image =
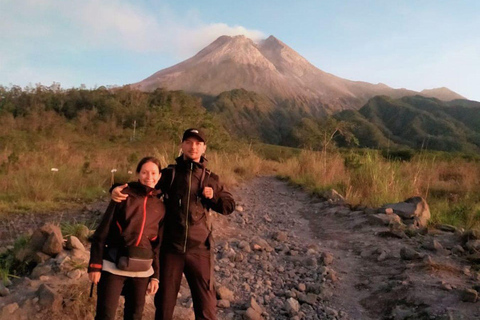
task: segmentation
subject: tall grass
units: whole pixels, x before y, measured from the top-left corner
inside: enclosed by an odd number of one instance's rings
[[[373,207],[377,207],[387,203],[398,202],[413,196],[423,196],[430,205],[433,223],[447,223],[469,228],[480,227],[480,163],[468,161],[460,158],[444,160],[430,157],[423,152],[418,154],[410,161],[393,161],[383,158],[377,151],[370,151],[358,153],[352,152],[345,154],[335,151],[326,154],[319,152],[305,150],[297,157],[287,159],[278,169],[279,176],[288,178],[291,182],[302,186],[312,193],[320,193],[327,189],[333,188],[345,196],[348,202],[354,205],[365,205]]]

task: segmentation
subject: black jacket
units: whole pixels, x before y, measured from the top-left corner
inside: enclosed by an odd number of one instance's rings
[[[142,184],[138,182],[131,182],[122,192],[129,195],[126,201],[119,203],[111,201],[101,221],[92,238],[91,254],[88,271],[100,271],[102,267],[102,260],[105,259],[112,261],[112,259],[108,254],[108,248],[122,248],[126,246],[138,246],[144,248],[150,248],[153,252],[153,268],[154,272],[153,277],[158,279],[159,271],[159,253],[163,232],[163,222],[165,214],[165,208],[163,202],[158,196],[158,191]]]
[[[157,186],[165,195],[166,214],[165,219],[165,230],[164,234],[163,247],[168,250],[172,250],[176,252],[185,252],[192,249],[205,247],[209,247],[208,239],[211,233],[211,228],[209,227],[208,210],[211,209],[221,214],[229,214],[233,212],[235,207],[235,203],[233,197],[219,181],[219,177],[206,168],[206,159],[202,157],[200,163],[194,162],[190,160],[184,160],[182,156],[176,159],[175,169],[171,166],[162,170],[162,176]],[[202,194],[203,188],[207,186],[213,188],[214,194],[213,199],[206,199]]]

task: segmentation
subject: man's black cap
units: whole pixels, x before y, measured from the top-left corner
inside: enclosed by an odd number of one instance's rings
[[[205,135],[201,130],[194,128],[190,128],[185,131],[183,135],[182,142],[191,137],[194,137],[201,141],[205,143],[206,141]]]

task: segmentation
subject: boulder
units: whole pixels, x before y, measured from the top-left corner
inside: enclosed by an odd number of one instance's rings
[[[59,227],[55,225],[48,223],[39,228],[40,229],[35,230],[30,239],[28,247],[34,251],[40,251],[51,256],[58,254],[62,250],[63,246],[63,239],[61,231]]]
[[[69,236],[68,238],[67,236],[66,247],[66,248],[70,250],[74,249],[78,249],[84,251],[85,251],[85,248],[81,241],[76,237],[74,236]]]
[[[217,303],[217,307],[220,308],[224,309],[226,308],[230,308],[230,301],[226,300],[221,299],[223,300],[218,300]]]
[[[403,219],[413,219],[414,225],[420,228],[425,228],[431,216],[428,204],[422,197],[413,197],[407,199],[403,202],[391,204],[386,204],[379,209],[384,211],[382,212],[386,212],[389,208],[393,209],[393,213],[397,214],[399,216]]]

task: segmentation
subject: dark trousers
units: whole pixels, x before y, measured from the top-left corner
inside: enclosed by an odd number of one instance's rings
[[[185,254],[162,251],[160,259],[160,280],[159,289],[155,297],[156,312],[155,317],[156,320],[170,320],[172,319],[182,278],[182,273],[184,273],[190,288],[191,292],[196,320],[216,320],[216,295],[212,285],[210,289],[211,273],[210,251],[206,249],[193,252],[188,252]]]
[[[100,280],[98,284],[97,293],[97,307],[95,320],[114,320],[119,299],[123,288],[123,292],[125,296],[124,317],[125,320],[141,320],[144,307],[146,291],[149,283],[149,278],[134,278],[115,275],[105,271],[102,271]]]

